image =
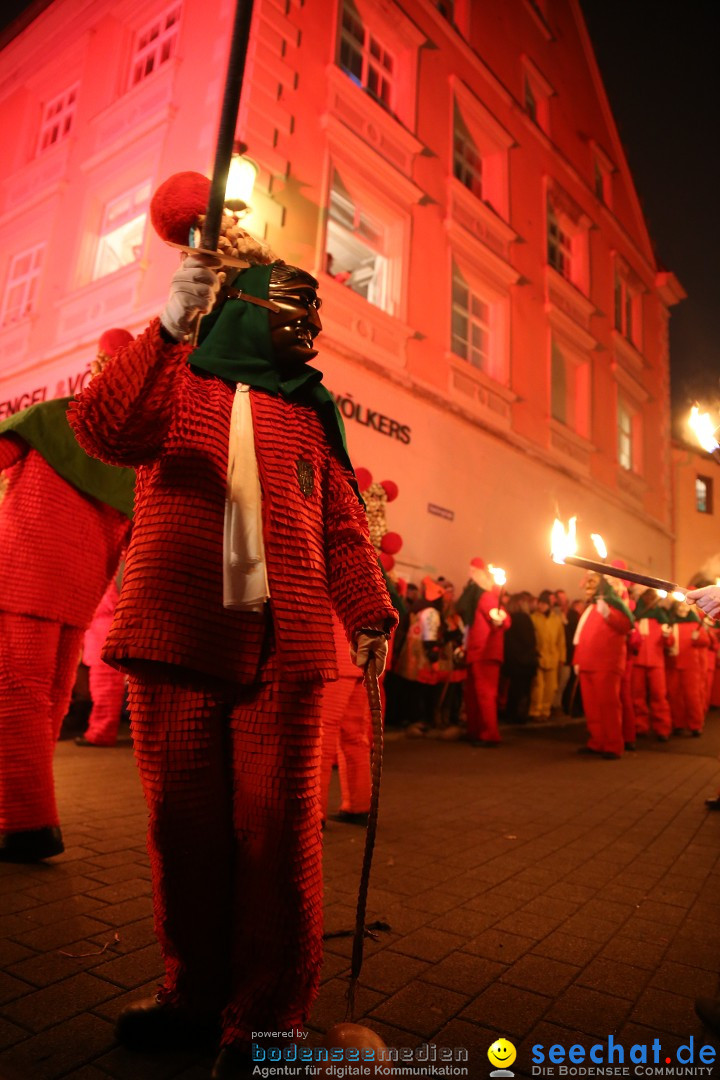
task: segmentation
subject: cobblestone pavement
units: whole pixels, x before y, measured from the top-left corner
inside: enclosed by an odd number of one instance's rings
[[[581,726],[508,730],[499,749],[474,749],[463,743],[400,739],[388,740],[368,921],[384,921],[391,927],[367,946],[357,1013],[392,1046],[465,1047],[470,1053],[470,1079],[489,1076],[488,1046],[501,1035],[517,1046],[516,1076],[532,1076],[531,1046],[578,1043],[587,1048],[612,1036],[626,1047],[661,1040],[662,1062],[692,1037],[697,1045],[713,1041],[693,1015],[695,995],[717,993],[720,967],[720,814],[706,813],[702,800],[717,786],[720,715],[713,713],[702,739],[677,738],[664,745],[645,740],[621,761],[588,760],[574,754],[583,739]],[[132,1054],[113,1043],[113,1021],[124,1004],[154,990],[162,968],[152,926],[148,863],[144,845],[145,812],[130,749],[80,749],[70,742],[59,744],[56,769],[67,852],[45,866],[0,866],[0,1079],[5,1080],[208,1079],[210,1059],[177,1054],[151,1057]],[[325,834],[326,931],[352,929],[364,831],[330,821]],[[345,937],[329,937],[322,986],[311,1020],[310,1040],[344,1016],[351,941]]]

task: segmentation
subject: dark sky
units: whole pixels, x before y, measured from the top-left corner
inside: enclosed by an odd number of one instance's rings
[[[691,0],[683,4],[657,4],[644,0],[580,0],[609,98],[660,264],[676,274],[689,298],[673,309],[671,319],[671,368],[675,410],[681,412],[697,396],[720,403],[720,278],[716,255],[720,246],[720,155],[718,151],[720,92],[717,52],[718,15],[715,3]]]

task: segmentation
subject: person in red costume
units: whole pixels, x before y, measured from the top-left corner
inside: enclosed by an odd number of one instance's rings
[[[589,735],[587,744],[579,752],[599,756],[607,760],[620,759],[624,751],[621,699],[621,684],[626,658],[626,639],[633,626],[633,618],[629,609],[606,580],[591,571],[585,578],[585,591],[588,604],[579,620],[574,639],[573,664],[579,676],[581,692]]]
[[[676,601],[669,613],[672,620],[672,631],[666,652],[668,698],[672,719],[672,735],[681,735],[686,731],[699,738],[704,727],[707,680],[705,656],[709,647],[709,637],[698,614],[682,601]]]
[[[321,328],[316,279],[300,269],[278,262],[252,266],[224,286],[212,270],[191,256],[174,275],[165,311],[90,384],[75,402],[71,422],[82,446],[105,461],[137,467],[136,517],[119,602],[103,658],[127,671],[134,746],[148,809],[155,922],[166,970],[160,994],[127,1007],[118,1019],[117,1037],[129,1047],[152,1049],[221,1036],[213,1074],[216,1080],[242,1075],[249,1065],[253,1032],[303,1028],[317,992],[322,954],[322,907],[320,773],[320,706],[323,681],[338,678],[331,615],[334,607],[359,668],[372,656],[383,667],[389,633],[397,621],[369,535],[333,400],[308,362],[317,354],[312,342]],[[184,343],[198,312],[205,312],[197,348]],[[157,223],[158,213],[159,188],[150,211]],[[186,220],[175,235],[188,236]]]
[[[625,751],[635,751],[637,730],[633,692],[633,675],[635,660],[642,644],[642,637],[634,625],[627,638],[625,667],[622,677],[621,690],[622,728]],[[629,583],[620,576],[608,579],[620,598],[628,607],[632,613],[634,606],[629,594]],[[610,565],[622,571],[628,569],[625,560],[617,558],[610,561]]]
[[[652,726],[657,741],[667,742],[673,727],[667,695],[665,652],[667,640],[672,632],[667,610],[658,606],[657,593],[651,589],[646,590],[636,587],[636,605],[634,614],[635,622],[641,638],[641,644],[634,662],[633,675],[633,697],[636,721],[636,733],[644,737],[649,734]]]
[[[104,662],[101,654],[119,598],[119,587],[121,575],[120,570],[106,590],[84,637],[83,650],[83,662],[89,669],[89,685],[92,707],[86,732],[75,738],[75,744],[84,747],[108,747],[116,745],[125,692],[125,675]]]
[[[117,565],[128,532],[132,506],[132,475],[126,470],[111,469],[87,457],[76,442],[66,420],[68,397],[36,404],[4,421],[0,428],[0,470],[7,479],[7,492],[0,508],[0,792],[0,861],[36,861],[59,854],[64,850],[55,795],[53,772],[54,747],[70,700],[86,628]],[[99,355],[108,356],[133,336],[124,330],[110,330],[100,338]]]
[[[503,659],[503,636],[510,624],[510,616],[499,606],[500,586],[495,585],[483,559],[476,557],[470,562],[470,578],[456,606],[456,610],[468,628],[466,648],[467,677],[465,683],[465,698],[468,736],[472,746],[485,747],[497,746],[501,741],[498,724],[498,693],[500,670]]]

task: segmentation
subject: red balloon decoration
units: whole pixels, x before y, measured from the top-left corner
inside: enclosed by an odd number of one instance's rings
[[[361,492],[367,490],[373,482],[372,475],[368,469],[361,467],[355,470],[358,487]]]
[[[393,556],[381,550],[379,557],[380,562],[384,570],[389,573],[393,568],[395,564],[395,560]]]
[[[382,552],[392,555],[398,554],[403,544],[402,537],[396,532],[386,532],[382,538],[381,543],[381,548]]]
[[[399,489],[397,484],[391,480],[384,480],[380,483],[386,493],[388,502],[392,502],[397,498]]]

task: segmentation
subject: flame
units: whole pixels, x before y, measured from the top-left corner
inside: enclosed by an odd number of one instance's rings
[[[604,540],[600,534],[592,533],[591,537],[597,552],[601,559],[606,559],[608,552]]]
[[[668,594],[665,590],[657,589],[656,588],[656,593],[658,597],[662,599],[667,598]]]
[[[688,423],[696,438],[701,447],[707,452],[711,453],[720,448],[720,445],[715,437],[715,428],[709,413],[705,412],[701,413],[698,405],[692,407]]]
[[[494,581],[497,586],[504,586],[507,580],[506,571],[502,568],[493,566],[492,564],[488,564],[488,570]]]
[[[555,519],[551,535],[551,552],[553,560],[561,565],[567,557],[573,555],[577,552],[576,531],[576,517],[572,517],[569,521],[567,531],[559,518]]]
[[[679,590],[676,590],[671,594],[673,599],[680,602],[685,601],[686,597],[685,593]]]

